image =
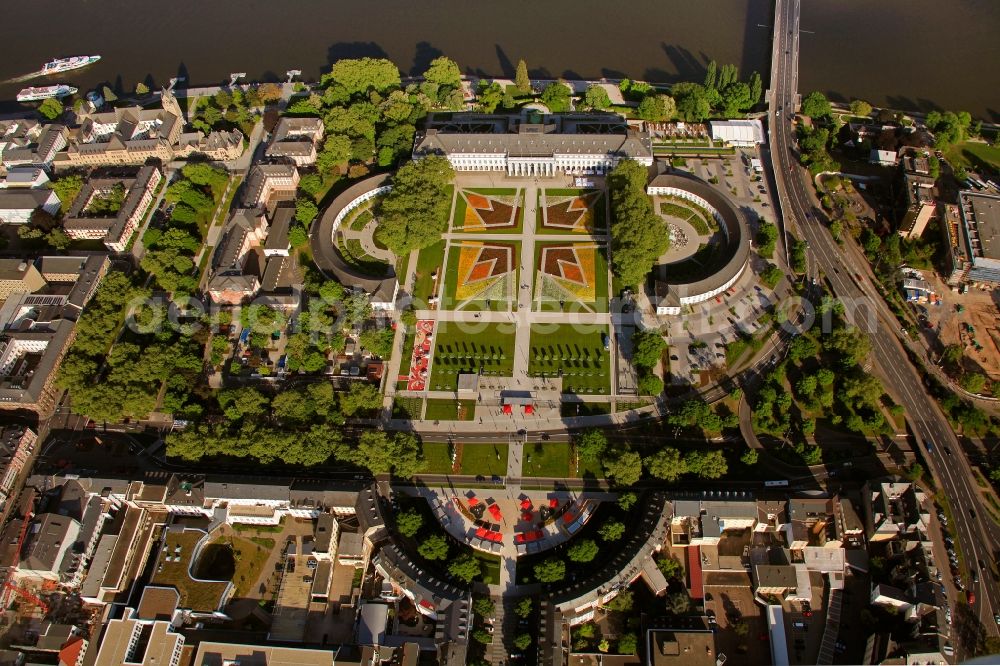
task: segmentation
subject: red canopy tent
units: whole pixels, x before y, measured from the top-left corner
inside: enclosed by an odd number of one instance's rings
[[[499,507],[495,504],[489,506],[489,511],[492,516],[497,520],[501,520],[501,512]]]
[[[504,405],[503,406],[503,413],[506,414],[512,414],[512,406],[508,404]]]
[[[472,497],[468,499],[469,506],[476,506],[479,502],[479,501],[476,497]]]
[[[555,498],[551,498],[549,502],[549,507],[553,509],[557,508],[559,503],[557,499]]]
[[[532,504],[530,499],[526,498],[521,501],[520,506],[521,510],[529,510],[532,508]]]
[[[534,409],[532,405],[525,405],[524,408],[524,413],[527,415],[531,415],[534,413]]]

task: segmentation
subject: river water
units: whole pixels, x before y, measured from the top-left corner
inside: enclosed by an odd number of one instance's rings
[[[390,57],[404,72],[419,73],[433,57],[445,52],[469,73],[510,76],[519,57],[527,60],[533,76],[578,78],[629,77],[665,82],[701,78],[707,60],[738,63],[744,72],[757,69],[767,73],[772,14],[771,0],[631,0],[627,3],[590,0],[548,0],[544,2],[480,0],[369,0],[362,2],[329,0],[34,0],[8,3],[4,9],[4,56],[0,61],[0,81],[35,71],[50,57],[101,53],[103,60],[90,68],[53,77],[86,90],[103,82],[128,91],[141,79],[160,86],[172,76],[183,75],[191,85],[221,83],[232,72],[246,72],[251,79],[282,79],[288,69],[301,69],[305,78],[315,79],[335,59],[367,55]],[[988,119],[1000,120],[1000,6],[998,0],[803,0],[801,82],[803,90],[822,89],[835,98],[861,97],[903,108],[962,108]],[[0,99],[10,100],[25,83],[0,83]]]

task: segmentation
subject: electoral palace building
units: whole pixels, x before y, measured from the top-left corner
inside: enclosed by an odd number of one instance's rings
[[[428,119],[427,128],[416,136],[413,154],[415,159],[434,154],[447,157],[456,171],[504,171],[511,176],[553,176],[563,173],[580,175],[605,173],[615,167],[620,160],[630,158],[648,166],[653,164],[652,142],[649,133],[627,125],[623,117],[613,114],[577,114],[543,115],[531,110],[519,115],[455,114],[448,117],[432,116]]]

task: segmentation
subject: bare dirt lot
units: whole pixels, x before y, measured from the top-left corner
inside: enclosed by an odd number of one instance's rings
[[[923,327],[920,332],[929,339],[939,351],[948,345],[959,344],[964,349],[966,370],[971,372],[982,371],[992,380],[1000,380],[1000,329],[998,325],[998,310],[996,300],[1000,296],[999,292],[982,290],[973,287],[965,294],[953,293],[948,286],[935,276],[925,275],[941,297],[941,305],[916,305],[918,314],[925,314],[930,327]],[[963,312],[958,312],[960,306]]]

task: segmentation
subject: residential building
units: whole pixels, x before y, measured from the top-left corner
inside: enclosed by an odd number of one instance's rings
[[[94,294],[100,281],[108,270],[109,261],[106,255],[92,255],[87,257],[75,282],[49,285],[43,294],[20,294],[9,297],[0,308],[0,409],[26,409],[45,414],[54,407],[55,392],[53,384],[58,367],[75,334],[75,323],[86,304]]]
[[[897,151],[891,150],[887,150],[873,149],[870,151],[869,162],[871,164],[882,166],[893,167],[897,165],[898,159]]]
[[[971,265],[965,278],[968,282],[996,284],[1000,282],[1000,196],[960,190],[959,195],[959,205],[961,242],[965,245],[965,255],[971,259]]]
[[[36,433],[29,428],[18,426],[8,426],[0,430],[0,463],[3,467],[0,479],[0,506],[6,515],[7,505],[15,488],[17,479],[34,450],[37,439]]]
[[[324,135],[324,124],[320,118],[298,118],[282,117],[275,128],[271,140],[265,153],[266,157],[277,160],[289,160],[298,167],[309,166],[316,162],[317,154],[317,147]]]
[[[0,123],[0,132],[4,133],[0,141],[0,151],[2,151],[2,162],[5,168],[32,165],[48,169],[57,156],[58,152],[67,146],[68,129],[62,124],[39,125],[33,121],[16,120]]]
[[[245,137],[241,131],[237,129],[229,131],[213,131],[206,135],[200,131],[183,133],[179,136],[177,145],[174,150],[174,159],[188,159],[195,155],[199,155],[215,161],[231,161],[240,157],[244,149]]]
[[[172,624],[168,621],[159,620],[150,622],[138,619],[134,609],[126,608],[122,619],[113,619],[108,622],[100,641],[100,647],[94,666],[121,666],[125,664],[140,666],[179,666],[185,642],[184,637],[175,631]]]
[[[870,542],[876,542],[904,538],[923,540],[929,528],[930,516],[924,506],[927,499],[925,493],[909,482],[897,478],[886,481],[869,481],[864,488],[864,499],[867,537]]]
[[[647,664],[651,666],[718,666],[725,662],[725,656],[718,653],[714,634],[706,617],[677,617],[669,620],[654,621],[654,626],[646,630],[646,644]]]
[[[742,147],[753,147],[766,142],[765,133],[760,119],[738,120],[710,121],[711,137],[713,141],[720,141],[733,146]]]
[[[25,166],[23,167],[15,167],[8,169],[6,174],[0,181],[0,189],[41,188],[50,182],[48,175],[43,168],[36,166]]]
[[[203,641],[199,645],[191,666],[220,666],[225,664],[255,666],[331,666],[347,663],[338,658],[340,650],[281,647],[265,645],[222,643]]]
[[[140,168],[134,176],[124,177],[98,177],[89,179],[72,203],[63,224],[64,230],[69,237],[76,240],[88,239],[101,240],[110,251],[120,253],[125,251],[133,235],[148,212],[164,176],[157,166],[148,165]],[[92,216],[87,212],[96,198],[105,197],[117,187],[125,187],[127,192],[119,210],[111,215]]]
[[[20,225],[30,223],[33,212],[40,209],[53,216],[60,210],[60,200],[54,191],[47,189],[17,188],[0,190],[0,224],[13,224]]]
[[[629,126],[623,117],[613,114],[565,114],[545,116],[529,110],[519,115],[495,115],[460,113],[444,117],[430,116],[423,131],[417,133],[412,158],[419,159],[428,155],[446,156],[457,171],[501,171],[510,176],[528,176],[551,177],[565,173],[579,175],[609,172],[623,159],[630,158],[648,166],[654,164],[650,132]]]
[[[0,259],[0,301],[6,301],[12,294],[34,293],[46,287],[46,282],[33,264],[20,259]]]
[[[295,196],[299,181],[299,174],[295,164],[256,164],[252,168],[244,185],[243,199],[243,208],[267,208],[279,201],[293,201]]]
[[[51,513],[39,515],[29,530],[29,538],[21,554],[17,572],[18,576],[35,577],[58,582],[60,567],[68,550],[76,540],[80,530],[80,523],[72,518]]]

